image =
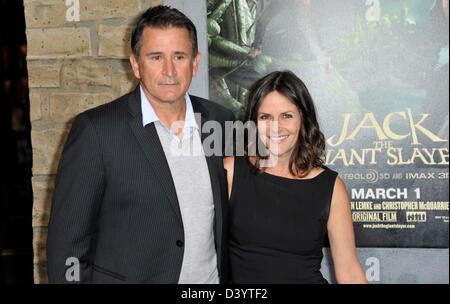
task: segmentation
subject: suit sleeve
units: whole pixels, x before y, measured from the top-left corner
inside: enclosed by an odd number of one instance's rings
[[[86,114],[81,114],[74,121],[62,154],[55,182],[55,190],[53,196],[53,201],[48,233],[47,250],[49,283],[90,283],[92,267],[90,258],[93,252],[92,243],[96,228],[96,224],[105,188],[105,175],[101,150],[96,130]]]

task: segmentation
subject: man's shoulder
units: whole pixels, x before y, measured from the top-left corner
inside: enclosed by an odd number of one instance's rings
[[[120,118],[124,118],[127,116],[125,115],[128,111],[128,103],[135,93],[134,92],[130,92],[116,99],[90,109],[78,114],[78,116],[84,116],[88,117],[90,121],[96,122],[114,120],[117,122]]]
[[[199,104],[205,108],[208,112],[209,116],[212,118],[218,118],[216,117],[222,118],[225,120],[232,120],[236,119],[232,111],[223,106],[216,103],[210,100],[196,96],[190,95],[191,100],[194,106],[196,102],[198,104]]]

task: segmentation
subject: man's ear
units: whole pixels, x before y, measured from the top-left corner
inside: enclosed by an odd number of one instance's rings
[[[196,76],[198,71],[201,59],[201,53],[197,53],[197,54],[194,59],[193,62],[193,76]]]
[[[132,68],[134,74],[136,78],[140,80],[141,78],[140,79],[139,65],[138,60],[134,54],[131,54],[129,58]]]

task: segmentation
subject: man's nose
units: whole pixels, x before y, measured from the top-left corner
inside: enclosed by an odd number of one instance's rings
[[[164,61],[163,72],[164,75],[172,77],[176,75],[176,71],[175,66],[172,60],[173,59],[168,59]]]

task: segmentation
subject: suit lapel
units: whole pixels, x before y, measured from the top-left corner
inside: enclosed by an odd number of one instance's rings
[[[142,122],[142,115],[140,103],[140,97],[139,86],[134,95],[129,101],[129,111],[134,117],[129,123],[130,126],[138,142],[151,166],[158,181],[165,192],[179,221],[182,225],[182,218],[178,200],[170,169],[158,135],[154,123],[147,125],[144,129]]]

